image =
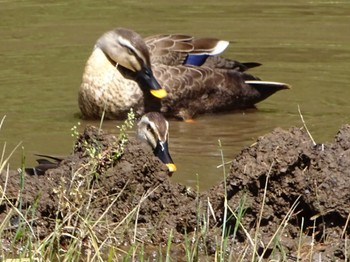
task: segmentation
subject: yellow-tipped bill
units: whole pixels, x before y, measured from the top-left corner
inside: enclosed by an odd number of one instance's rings
[[[167,168],[168,166],[169,172],[176,172],[177,168],[176,168],[175,164],[171,163],[166,164]]]
[[[164,89],[156,89],[158,90],[151,89],[150,91],[152,95],[156,97],[161,99],[167,96],[167,91]]]

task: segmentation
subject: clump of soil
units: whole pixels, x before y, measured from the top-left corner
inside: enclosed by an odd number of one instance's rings
[[[279,235],[279,254],[286,254],[288,259],[297,259],[297,251],[302,258],[310,255],[311,246],[315,257],[321,254],[323,258],[335,258],[344,259],[346,254],[345,238],[349,238],[350,230],[348,224],[350,209],[350,126],[346,125],[339,130],[334,142],[321,145],[314,145],[304,130],[297,128],[287,130],[277,129],[271,133],[259,138],[255,144],[244,149],[234,158],[227,179],[206,192],[198,194],[181,184],[173,183],[167,173],[167,169],[153,154],[151,150],[132,138],[127,143],[121,156],[117,157],[119,141],[113,136],[99,133],[97,129],[90,127],[78,138],[74,152],[59,164],[57,168],[48,170],[44,175],[24,175],[23,190],[19,173],[14,171],[7,176],[3,171],[0,177],[0,185],[9,200],[0,202],[0,222],[10,216],[7,227],[9,232],[13,232],[18,219],[10,204],[18,206],[21,195],[21,209],[29,209],[35,206],[32,216],[34,232],[42,239],[48,236],[55,228],[55,220],[64,218],[70,213],[78,212],[87,216],[92,221],[103,221],[103,223],[95,223],[92,228],[98,240],[103,242],[107,235],[116,244],[124,244],[136,239],[153,245],[166,244],[171,233],[173,242],[182,243],[186,236],[196,235],[205,226],[209,233],[203,239],[203,245],[208,255],[215,252],[215,238],[220,238],[225,218],[225,195],[229,208],[225,224],[226,236],[235,239],[234,246],[238,253],[247,246],[249,235],[254,238],[258,222],[261,216],[258,233],[259,241],[257,252],[261,254],[265,250],[264,257],[274,257],[273,244],[268,247],[269,241]],[[237,221],[231,211],[236,211],[241,207],[244,214],[237,232],[234,230]]]
[[[350,130],[350,126],[346,125],[340,129],[333,143],[313,145],[310,139],[305,131],[297,128],[292,128],[288,130],[277,129],[271,133],[259,138],[254,145],[245,149],[233,160],[227,182],[214,187],[208,192],[218,220],[222,221],[224,200],[221,194],[226,184],[229,207],[236,207],[241,199],[245,196],[245,215],[242,223],[246,229],[252,229],[250,234],[255,235],[254,231],[262,204],[265,186],[268,178],[266,193],[259,234],[264,245],[270,241],[291,207],[295,204],[295,209],[288,222],[281,240],[282,246],[295,257],[301,232],[306,233],[302,243],[303,258],[311,250],[312,234],[316,242],[315,255],[316,258],[319,252],[323,252],[323,258],[345,258],[344,238],[349,236],[350,228],[347,224],[350,212]],[[242,238],[246,237],[241,233]]]

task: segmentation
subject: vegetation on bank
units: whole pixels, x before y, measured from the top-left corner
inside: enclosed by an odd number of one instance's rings
[[[116,192],[113,199],[105,210],[97,218],[93,216],[92,203],[96,189],[94,183],[103,169],[101,162],[112,164],[120,158],[128,141],[127,131],[133,126],[134,116],[131,114],[126,122],[119,129],[118,143],[108,152],[86,140],[80,140],[86,150],[84,154],[89,155],[89,161],[82,167],[91,175],[83,175],[79,169],[72,172],[70,180],[61,182],[68,183],[53,189],[59,200],[59,205],[55,215],[50,222],[54,224],[54,230],[44,238],[40,237],[33,226],[36,220],[37,203],[42,200],[40,194],[30,207],[23,205],[23,193],[27,180],[22,168],[19,173],[19,193],[15,199],[7,195],[7,184],[10,174],[8,161],[13,151],[6,158],[6,144],[3,148],[0,166],[1,175],[5,177],[5,183],[0,186],[0,208],[8,208],[6,215],[0,222],[0,260],[7,261],[177,261],[261,261],[268,257],[272,261],[286,261],[291,259],[282,242],[286,229],[300,202],[299,196],[284,216],[279,225],[268,240],[264,239],[265,246],[261,246],[263,233],[261,225],[265,223],[263,214],[266,210],[266,204],[269,198],[268,191],[270,175],[275,164],[272,162],[263,184],[264,188],[263,193],[258,197],[262,199],[259,214],[256,218],[256,223],[253,230],[246,228],[244,224],[246,213],[249,208],[245,192],[243,193],[238,204],[234,207],[230,206],[227,185],[227,168],[220,142],[219,145],[222,162],[221,166],[225,188],[224,190],[223,221],[235,221],[234,225],[223,222],[214,221],[220,232],[214,235],[210,227],[211,223],[210,219],[215,218],[213,206],[208,197],[206,206],[199,197],[199,188],[195,191],[196,215],[196,226],[194,231],[185,233],[183,243],[174,243],[174,231],[170,230],[166,241],[158,246],[154,246],[141,240],[138,236],[143,234],[138,224],[141,208],[145,201],[150,198],[156,187],[150,189],[147,194],[143,195],[139,203],[120,220],[113,223],[105,219],[107,214],[122,196],[123,190]],[[294,257],[296,261],[313,261],[314,254],[317,216],[315,216],[310,238],[304,235],[304,221],[301,221],[300,232],[296,237],[297,253]],[[133,236],[129,241],[116,245],[115,236],[131,230]],[[103,228],[106,233],[103,240],[96,233],[96,228]],[[304,244],[307,239],[311,239],[310,249],[306,251]],[[214,246],[207,245],[214,237]],[[348,248],[345,244],[344,253],[348,256],[347,252]],[[242,232],[245,242],[241,244]],[[75,128],[74,135],[78,135]],[[0,124],[0,130],[4,120]],[[346,223],[344,230],[348,227]]]

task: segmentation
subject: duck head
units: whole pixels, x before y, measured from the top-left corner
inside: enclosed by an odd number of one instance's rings
[[[143,115],[141,119],[138,123],[138,136],[152,147],[154,153],[168,168],[170,173],[176,172],[176,167],[170,155],[168,148],[169,128],[169,122],[165,119],[163,115],[157,112],[150,112],[144,115]]]
[[[154,76],[151,67],[149,51],[144,41],[140,35],[133,31],[123,28],[117,28],[103,34],[97,41],[95,48],[100,48],[111,61],[115,63],[116,67],[122,67],[122,73],[133,77],[144,91],[148,90],[152,95],[158,98],[164,98],[167,94],[166,90],[162,88]]]

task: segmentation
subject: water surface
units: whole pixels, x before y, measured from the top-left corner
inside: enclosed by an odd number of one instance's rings
[[[302,126],[298,110],[298,105],[315,140],[319,142],[331,141],[341,125],[349,122],[350,77],[348,72],[350,64],[350,1],[294,1],[290,3],[283,1],[236,1],[226,0],[213,2],[206,0],[195,3],[186,1],[81,1],[0,1],[0,59],[0,80],[1,92],[0,117],[7,115],[0,133],[1,146],[6,142],[6,156],[20,141],[23,148],[16,150],[10,162],[13,169],[20,166],[22,153],[26,156],[26,163],[33,166],[35,158],[34,153],[65,155],[72,150],[73,140],[70,129],[80,121],[80,130],[88,124],[98,125],[98,121],[89,123],[78,118],[77,94],[84,66],[96,39],[104,32],[118,26],[130,27],[144,36],[161,33],[180,33],[221,38],[232,42],[223,55],[242,61],[259,61],[264,65],[251,71],[265,80],[286,82],[292,85],[292,90],[280,92],[259,104],[257,111],[242,111],[229,114],[200,116],[193,124],[171,121],[170,149],[179,170],[172,179],[196,187],[197,180],[202,191],[223,178],[223,170],[216,167],[221,163],[221,149],[226,161],[230,161],[244,147],[253,144],[257,138],[278,127]],[[117,132],[116,121],[104,122],[104,128],[109,132]]]

